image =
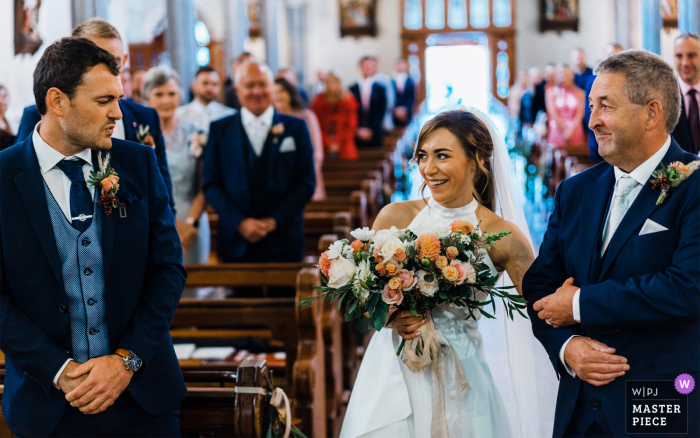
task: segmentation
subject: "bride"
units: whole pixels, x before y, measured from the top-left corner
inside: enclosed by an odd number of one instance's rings
[[[431,198],[388,204],[376,218],[373,229],[408,228],[418,234],[441,229],[458,219],[481,225],[482,232],[495,233],[508,230],[512,233],[490,248],[484,261],[491,269],[491,275],[501,275],[499,286],[514,284],[519,294],[521,281],[534,258],[505,143],[489,119],[477,110],[456,109],[441,113],[426,123],[420,132],[414,157],[426,187],[430,190]],[[466,319],[468,310],[455,306],[441,305],[426,316],[454,347],[470,388],[456,403],[445,402],[444,413],[450,437],[498,438],[551,436],[557,381],[546,353],[532,335],[529,321],[517,314],[510,321],[502,305],[496,313],[497,319]],[[369,437],[431,437],[431,422],[433,413],[431,365],[414,374],[395,354],[401,341],[415,338],[426,319],[414,317],[407,311],[401,311],[390,325],[373,336],[360,367],[343,424],[340,438]],[[443,382],[449,395],[451,381]],[[485,302],[485,294],[476,297]]]

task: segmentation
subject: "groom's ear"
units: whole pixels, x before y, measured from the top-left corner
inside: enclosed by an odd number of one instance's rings
[[[645,127],[647,131],[655,129],[661,122],[665,127],[665,122],[663,112],[663,106],[659,100],[652,100],[647,106],[647,119]]]

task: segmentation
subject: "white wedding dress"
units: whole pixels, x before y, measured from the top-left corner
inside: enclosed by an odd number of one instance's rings
[[[401,338],[394,329],[385,328],[375,333],[367,349],[354,386],[341,433],[341,438],[368,437],[412,437],[417,438],[430,437],[432,413],[431,402],[432,371],[430,366],[416,373],[411,372],[396,354]],[[450,437],[499,438],[508,438],[513,435],[506,409],[491,374],[485,357],[482,337],[478,328],[479,320],[465,319],[470,314],[466,309],[451,305],[441,305],[432,311],[432,317],[436,327],[453,345],[471,389],[467,390],[457,411],[453,405],[448,411],[456,411],[458,419],[448,418],[448,424],[457,422],[458,436],[450,431]],[[415,218],[407,228],[412,230],[429,228],[434,229],[437,225],[448,226],[453,221],[459,219],[478,225],[476,210],[479,205],[476,199],[469,204],[460,208],[449,209],[441,206],[431,198],[426,206]],[[496,269],[487,254],[483,261],[491,268],[492,275],[497,275]],[[485,301],[486,293],[476,297],[481,301]],[[480,318],[480,313],[476,310],[475,315]]]

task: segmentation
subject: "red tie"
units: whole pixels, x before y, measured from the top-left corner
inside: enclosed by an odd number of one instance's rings
[[[689,124],[693,146],[693,151],[696,155],[700,150],[700,112],[696,96],[698,92],[694,89],[690,89],[688,93],[690,100],[688,111]]]

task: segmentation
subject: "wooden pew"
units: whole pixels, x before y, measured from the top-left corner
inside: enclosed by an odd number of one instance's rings
[[[391,181],[394,173],[393,164],[389,161],[385,159],[367,161],[363,160],[354,161],[346,160],[324,161],[323,166],[324,175],[327,173],[331,173],[337,171],[359,171],[376,170],[381,172],[383,182],[384,181]]]
[[[368,216],[367,197],[365,193],[359,190],[351,193],[349,197],[330,197],[321,201],[313,201],[306,206],[306,213],[326,212],[327,213],[345,211],[350,211],[352,223],[351,228],[354,229],[369,226],[368,221]]]
[[[7,424],[1,409],[0,410],[0,438],[13,438],[13,435]],[[1,405],[4,386],[3,384],[0,384],[0,403]],[[4,369],[3,372],[4,374]]]
[[[352,213],[348,211],[330,212],[317,211],[305,213],[304,233],[306,250],[307,255],[319,256],[319,241],[323,235],[334,234],[341,238],[351,239],[350,233],[353,229]]]

